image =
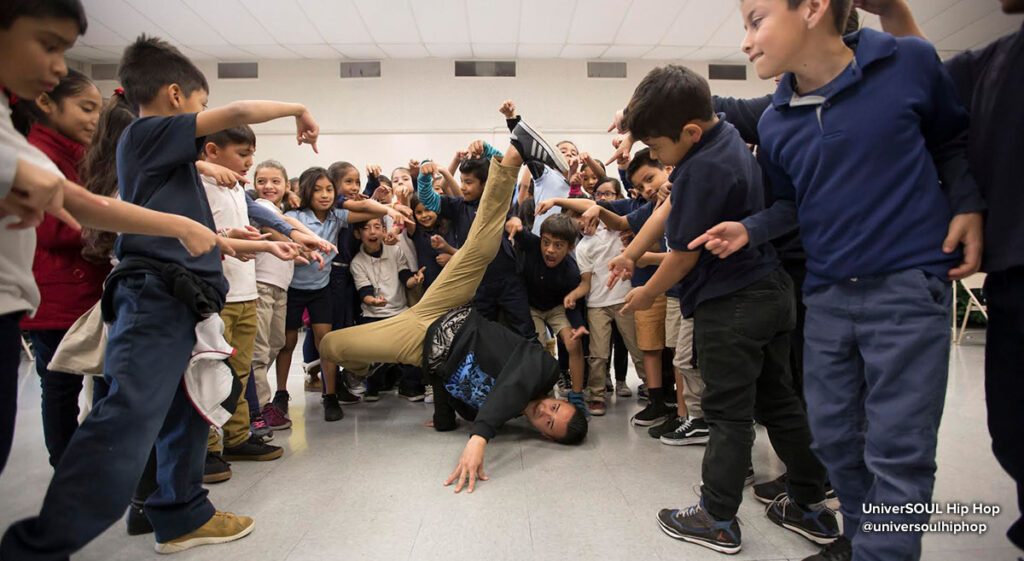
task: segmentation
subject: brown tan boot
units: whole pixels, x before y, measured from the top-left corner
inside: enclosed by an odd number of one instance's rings
[[[212,518],[199,528],[192,532],[164,543],[157,542],[154,549],[159,553],[166,554],[180,552],[194,547],[203,545],[225,543],[239,539],[248,535],[254,529],[254,521],[251,517],[238,516],[232,513],[217,511]]]

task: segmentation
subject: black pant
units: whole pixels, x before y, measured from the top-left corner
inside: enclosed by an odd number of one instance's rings
[[[1002,272],[988,274],[984,287],[987,304],[988,320],[986,350],[985,382],[989,429],[993,443],[993,451],[1000,464],[1016,482],[1018,507],[1024,513],[1024,451],[1020,431],[1024,423],[1024,410],[1020,407],[1024,400],[1024,372],[1020,365],[1020,357],[1024,355],[1024,266]],[[1009,538],[1018,547],[1024,550],[1024,517],[1019,517],[1008,531]]]
[[[624,341],[616,323],[612,321],[611,325],[612,329],[611,349],[611,353],[616,382],[625,382],[630,358]]]
[[[12,445],[17,409],[17,397],[18,373],[21,357],[21,346],[19,322],[24,314],[20,312],[0,315],[0,474],[3,470]]]
[[[367,389],[372,390],[380,391],[381,389],[393,387],[394,383],[394,379],[389,375],[392,370],[397,369],[401,372],[398,381],[399,388],[421,390],[424,386],[424,378],[423,371],[418,367],[406,364],[395,364],[390,368],[380,368],[376,370],[366,379]],[[364,324],[377,322],[389,318],[380,318],[361,316],[359,323]]]
[[[789,335],[795,324],[792,283],[781,267],[767,277],[731,294],[703,302],[695,310],[695,337],[702,375],[706,384],[701,404],[711,433],[702,464],[702,500],[706,509],[718,520],[732,520],[742,499],[743,483],[750,465],[755,420],[767,428],[773,448],[787,467],[790,495],[800,504],[816,503],[824,499],[825,469],[810,451],[811,436],[806,416],[793,388],[789,364]]]
[[[28,333],[33,346],[36,370],[40,378],[42,397],[41,404],[44,438],[49,455],[49,464],[55,468],[78,425],[79,406],[78,402],[84,379],[81,375],[50,371],[47,367],[57,347],[66,333],[66,330],[37,330]]]
[[[804,327],[806,312],[806,307],[803,302],[802,286],[807,275],[806,261],[802,260],[795,261],[783,261],[783,268],[793,281],[793,294],[795,303],[796,321],[794,330],[790,334],[790,363],[793,385],[799,399],[806,411],[806,402],[803,390],[803,365]]]

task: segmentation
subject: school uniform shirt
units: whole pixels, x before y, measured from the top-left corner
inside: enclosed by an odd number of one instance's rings
[[[203,138],[196,138],[196,114],[182,114],[167,117],[161,116],[142,117],[130,123],[121,136],[117,148],[117,169],[120,197],[124,201],[158,211],[185,216],[215,231],[211,209],[194,163],[203,145]],[[216,290],[223,299],[229,289],[221,265],[222,255],[218,248],[193,258],[176,238],[129,234],[121,234],[115,245],[115,255],[121,261],[127,256],[137,255],[180,265],[197,275]]]
[[[794,91],[792,74],[784,76],[759,124],[759,157],[779,199],[768,212],[745,221],[752,244],[775,236],[765,235],[798,217],[801,236],[807,255],[806,292],[844,279],[918,269],[941,278],[962,259],[961,253],[945,254],[941,249],[953,214],[983,210],[985,205],[966,163],[967,116],[949,76],[931,44],[919,38],[897,38],[867,28],[843,38],[856,54],[850,65],[830,83],[801,97]],[[943,169],[944,184],[940,186],[938,166]]]
[[[412,275],[409,264],[403,252],[398,246],[382,244],[380,252],[375,254],[368,254],[363,246],[353,258],[350,268],[356,287],[359,291],[360,301],[367,295],[386,298],[387,302],[385,306],[373,306],[361,303],[363,317],[386,318],[394,316],[408,309],[405,287],[405,281]]]
[[[256,282],[266,284],[287,290],[294,274],[295,265],[294,261],[283,261],[268,253],[262,252],[256,254],[255,265]],[[282,210],[267,199],[256,199],[255,204],[279,215],[283,215]]]
[[[36,229],[7,229],[8,225],[17,222],[17,217],[0,218],[0,315],[18,312],[34,312],[40,303],[40,294],[32,274],[32,268],[36,244]],[[10,189],[16,172],[18,158],[22,159],[62,177],[56,165],[41,151],[32,145],[15,129],[11,120],[8,96],[0,94],[0,148],[0,169],[4,178],[0,196],[6,196]]]
[[[104,280],[113,268],[109,261],[98,263],[87,260],[81,255],[85,245],[81,231],[76,230],[51,215],[46,214],[42,223],[35,229],[37,242],[32,267],[32,272],[41,295],[39,307],[32,318],[25,317],[20,324],[23,330],[67,330],[82,315],[101,298]],[[43,125],[35,124],[28,135],[28,142],[39,149],[50,158],[70,181],[81,183],[77,170],[84,153],[84,146]]]
[[[215,177],[201,176],[202,181],[214,220],[215,226],[218,231],[228,228],[242,228],[249,224],[245,194],[242,188],[237,184],[231,187],[223,187],[217,184]],[[256,283],[256,264],[255,260],[243,261],[231,256],[225,256],[222,262],[223,272],[229,287],[226,303],[245,302],[257,299],[258,295]]]
[[[529,232],[521,231],[514,237],[524,255],[522,276],[527,290],[527,297],[530,307],[544,312],[563,305],[565,296],[580,285],[581,277],[577,263],[571,254],[567,254],[561,262],[554,267],[548,267],[543,258],[541,246],[541,238]],[[585,325],[580,307],[578,306],[573,309],[566,310],[566,316],[574,329]]]
[[[544,165],[543,170],[539,177],[534,177],[534,201],[538,203],[554,198],[568,198],[571,193],[571,187],[564,177],[558,172]],[[552,208],[543,214],[537,215],[531,232],[539,237],[541,225],[547,217],[560,213],[560,209]]]
[[[688,251],[687,244],[713,226],[724,221],[737,221],[764,209],[764,195],[761,169],[733,126],[720,118],[689,151],[672,172],[671,211],[665,225],[667,245],[673,251]],[[702,249],[694,268],[679,282],[680,311],[684,317],[691,317],[695,308],[702,302],[735,292],[767,276],[780,266],[770,243],[741,249],[724,260]]]
[[[623,282],[618,282],[610,289],[606,286],[610,273],[608,265],[611,260],[621,254],[623,246],[618,232],[611,230],[600,224],[595,234],[583,238],[576,246],[575,256],[581,274],[588,272],[592,273],[591,288],[586,302],[589,308],[598,308],[623,304],[631,288],[630,284]]]
[[[613,201],[606,203],[612,211],[618,213],[618,209],[625,210],[624,215],[632,231],[637,234],[653,213],[656,203],[643,199]],[[635,267],[630,280],[630,286],[637,287],[645,285],[657,270],[657,265],[652,265],[645,267]],[[666,250],[664,239],[659,239],[659,245],[661,252]]]
[[[965,105],[970,116],[968,156],[970,167],[988,207],[986,218],[982,269],[988,272],[998,272],[1024,265],[1024,188],[1024,135],[1020,132],[1024,123],[1024,42],[1024,25],[1020,30],[1004,37],[981,49],[960,54],[945,63],[960,99]]]
[[[451,232],[443,234],[437,229],[426,229],[421,226],[417,225],[414,232],[410,234],[405,230],[415,249],[416,257],[419,268],[424,268],[424,289],[428,288],[440,274],[443,268],[437,262],[436,258],[442,252],[433,248],[429,239],[434,235],[440,235],[450,244],[455,247]]]
[[[328,210],[324,222],[320,221],[312,209],[288,211],[285,215],[296,219],[321,238],[326,240],[337,239],[339,230],[348,226],[348,211],[344,209],[334,208]],[[323,270],[319,270],[319,265],[312,262],[307,265],[297,264],[294,268],[294,274],[290,287],[305,290],[316,290],[326,287],[330,279],[331,263],[336,254],[333,252],[325,257]]]
[[[736,128],[744,142],[753,145],[760,145],[760,140],[757,128],[761,117],[772,104],[772,95],[766,95],[762,97],[750,99],[741,99],[713,96],[713,103],[715,112],[724,114],[724,118]],[[771,240],[780,260],[784,263],[793,264],[803,264],[806,259],[806,255],[800,237],[799,230],[795,229],[786,234]],[[769,178],[765,177],[763,182],[765,193],[765,207],[771,207],[775,201],[775,195]]]

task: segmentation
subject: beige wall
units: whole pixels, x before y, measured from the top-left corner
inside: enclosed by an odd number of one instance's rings
[[[336,160],[348,160],[362,168],[370,162],[380,164],[387,172],[413,157],[449,161],[455,150],[466,147],[472,139],[483,138],[503,149],[507,136],[503,119],[496,110],[504,99],[513,98],[525,119],[555,139],[573,139],[581,149],[602,157],[611,155],[610,135],[605,132],[615,111],[624,106],[633,90],[645,73],[659,64],[654,61],[629,61],[627,79],[587,79],[585,60],[520,60],[515,78],[454,78],[452,60],[382,60],[382,78],[340,79],[337,61],[261,61],[258,80],[217,80],[215,62],[199,62],[211,83],[210,106],[218,106],[237,99],[272,99],[301,102],[308,106],[321,127],[320,154],[316,155],[307,147],[296,147],[293,124],[283,120],[254,127],[258,137],[256,159],[279,158],[294,177],[311,164],[326,166]],[[772,82],[758,80],[749,69],[747,81],[712,81],[713,93],[734,96],[760,96],[773,90]],[[101,81],[102,94],[109,95],[118,84]],[[699,62],[689,65],[706,77],[707,63]]]

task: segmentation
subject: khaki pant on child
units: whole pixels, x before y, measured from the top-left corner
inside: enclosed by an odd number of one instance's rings
[[[495,156],[491,161],[489,174],[474,221],[463,247],[459,249],[418,303],[411,308],[391,318],[378,322],[333,331],[325,336],[321,342],[320,353],[323,359],[340,364],[347,370],[363,375],[367,373],[370,364],[375,362],[398,363],[421,366],[424,336],[431,323],[451,309],[467,304],[471,301],[488,266],[497,253],[504,230],[505,217],[520,168],[501,166],[499,157]]]
[[[634,317],[636,329],[636,336],[638,347],[643,351],[660,351],[664,348],[665,338],[666,296],[662,294],[655,299],[651,308],[635,312]]]
[[[679,371],[683,379],[683,399],[688,411],[689,416],[700,418],[704,416],[701,404],[701,398],[704,392],[705,384],[700,371],[694,368],[692,363],[693,357],[693,341],[694,323],[692,318],[682,318],[677,308],[675,313],[680,319],[673,363],[674,367]],[[673,314],[671,308],[668,313]]]
[[[588,308],[588,319],[590,335],[590,355],[588,359],[590,367],[589,382],[585,392],[587,401],[605,402],[606,392],[605,382],[607,375],[611,347],[612,323],[613,321],[621,334],[638,375],[643,378],[644,370],[642,352],[637,345],[634,314],[630,313],[625,315],[619,313],[624,303],[611,306]]]
[[[285,343],[285,323],[287,303],[287,290],[266,283],[257,283],[258,291],[257,311],[258,327],[254,345],[252,361],[252,373],[256,387],[259,404],[263,406],[271,400],[272,394],[267,375],[270,366]]]

